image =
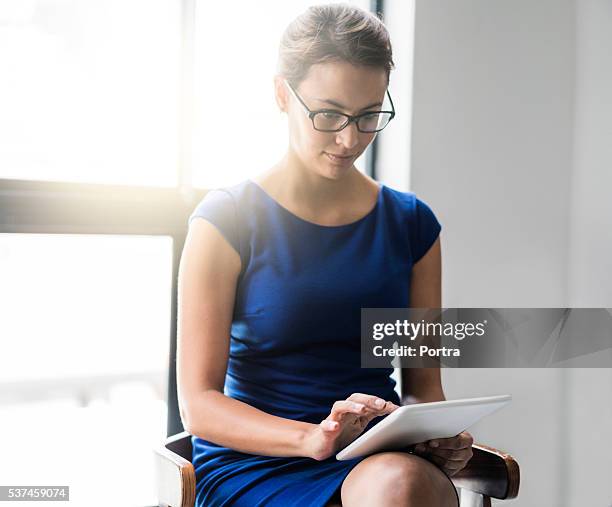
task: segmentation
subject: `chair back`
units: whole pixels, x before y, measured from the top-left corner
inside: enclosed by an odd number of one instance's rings
[[[166,438],[165,447],[172,452],[176,453],[187,461],[191,462],[192,458],[192,448],[191,435],[185,431]]]

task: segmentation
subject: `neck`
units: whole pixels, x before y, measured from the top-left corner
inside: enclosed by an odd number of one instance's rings
[[[359,195],[367,182],[367,178],[352,165],[343,176],[337,179],[326,177],[316,173],[304,166],[297,156],[292,151],[288,151],[280,162],[276,164],[272,170],[276,177],[277,185],[277,191],[309,209],[320,210],[341,202],[345,202]]]

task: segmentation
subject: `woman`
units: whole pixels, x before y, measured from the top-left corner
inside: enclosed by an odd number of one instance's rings
[[[411,193],[391,189],[360,173],[353,164],[393,115],[393,104],[386,92],[393,63],[388,33],[380,20],[372,14],[348,5],[334,4],[310,8],[288,26],[282,38],[275,87],[276,104],[289,116],[289,147],[283,158],[263,174],[230,187],[210,191],[191,215],[179,272],[178,389],[182,423],[192,437],[198,506],[265,506],[458,505],[457,493],[449,478],[470,459],[472,438],[468,433],[439,441],[437,448],[426,443],[410,451],[385,452],[346,461],[335,460],[336,453],[403,403],[444,400],[439,369],[406,369],[401,372],[411,399],[399,400],[390,369],[360,368],[360,308],[365,307],[440,307],[440,226],[430,208]]]

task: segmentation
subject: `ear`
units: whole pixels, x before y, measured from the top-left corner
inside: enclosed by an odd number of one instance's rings
[[[288,98],[289,100],[287,87],[284,83],[284,77],[280,75],[274,75],[274,82],[275,96],[276,102],[281,112],[287,112]]]

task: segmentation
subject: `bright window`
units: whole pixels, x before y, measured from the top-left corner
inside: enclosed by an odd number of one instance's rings
[[[167,407],[165,402],[170,334],[172,243],[169,237],[18,234],[0,234],[0,307],[2,311],[0,322],[0,447],[3,457],[0,461],[0,476],[4,485],[69,485],[71,505],[153,505],[156,501],[152,451],[166,436]]]
[[[0,178],[170,186],[176,185],[178,157],[178,99],[180,48],[180,0],[1,0],[0,5],[0,112]]]

